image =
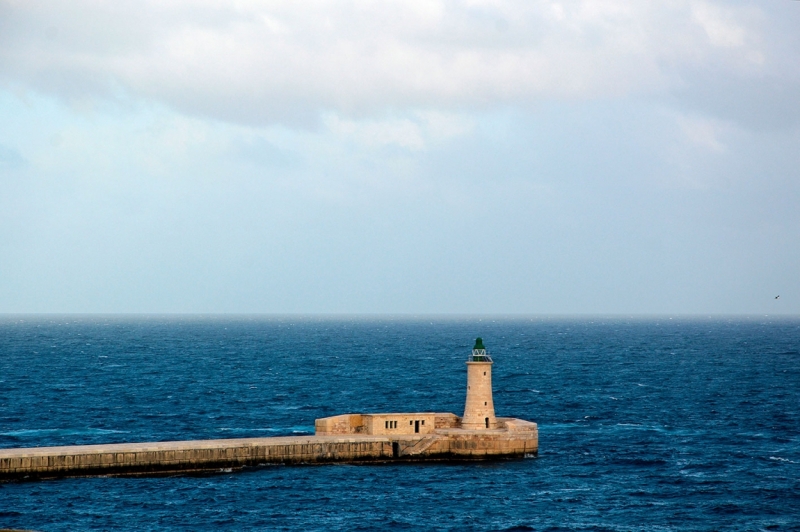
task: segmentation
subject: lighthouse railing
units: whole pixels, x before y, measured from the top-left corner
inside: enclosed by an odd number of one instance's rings
[[[473,349],[468,361],[473,362],[493,362],[493,361],[489,353],[484,349]]]

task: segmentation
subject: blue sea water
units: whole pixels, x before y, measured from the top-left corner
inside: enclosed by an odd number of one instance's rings
[[[540,449],[538,458],[480,463],[295,466],[262,466],[237,473],[159,478],[93,478],[0,484],[0,526],[48,531],[111,530],[800,530],[800,319],[792,318],[483,318],[141,317],[0,317],[0,448],[185,439],[274,436],[312,433],[314,418],[348,412],[389,411],[463,411],[467,355],[476,336],[481,336],[494,357],[494,397],[497,414],[539,422]]]

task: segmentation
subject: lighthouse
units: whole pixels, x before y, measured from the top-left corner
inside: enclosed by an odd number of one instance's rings
[[[497,423],[493,407],[491,370],[493,362],[483,345],[482,338],[478,337],[467,362],[467,391],[465,409],[461,424],[463,429],[475,430],[497,429]]]

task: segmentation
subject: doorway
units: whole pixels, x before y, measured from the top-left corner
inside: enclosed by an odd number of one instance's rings
[[[485,419],[485,425],[488,430],[489,427],[489,419],[487,416]]]
[[[415,429],[415,433],[419,433],[420,420],[415,420],[414,425]],[[486,419],[488,420],[488,418]],[[486,422],[488,423],[488,421]]]

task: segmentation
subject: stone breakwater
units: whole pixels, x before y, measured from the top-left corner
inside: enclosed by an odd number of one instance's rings
[[[479,460],[523,457],[538,454],[538,426],[534,423],[510,418],[498,419],[501,428],[494,430],[466,430],[458,428],[439,428],[424,434],[370,435],[357,434],[140,443],[32,448],[0,449],[0,480],[42,479],[75,476],[131,476],[224,471],[268,464],[314,464],[344,462],[349,463],[444,460]]]

